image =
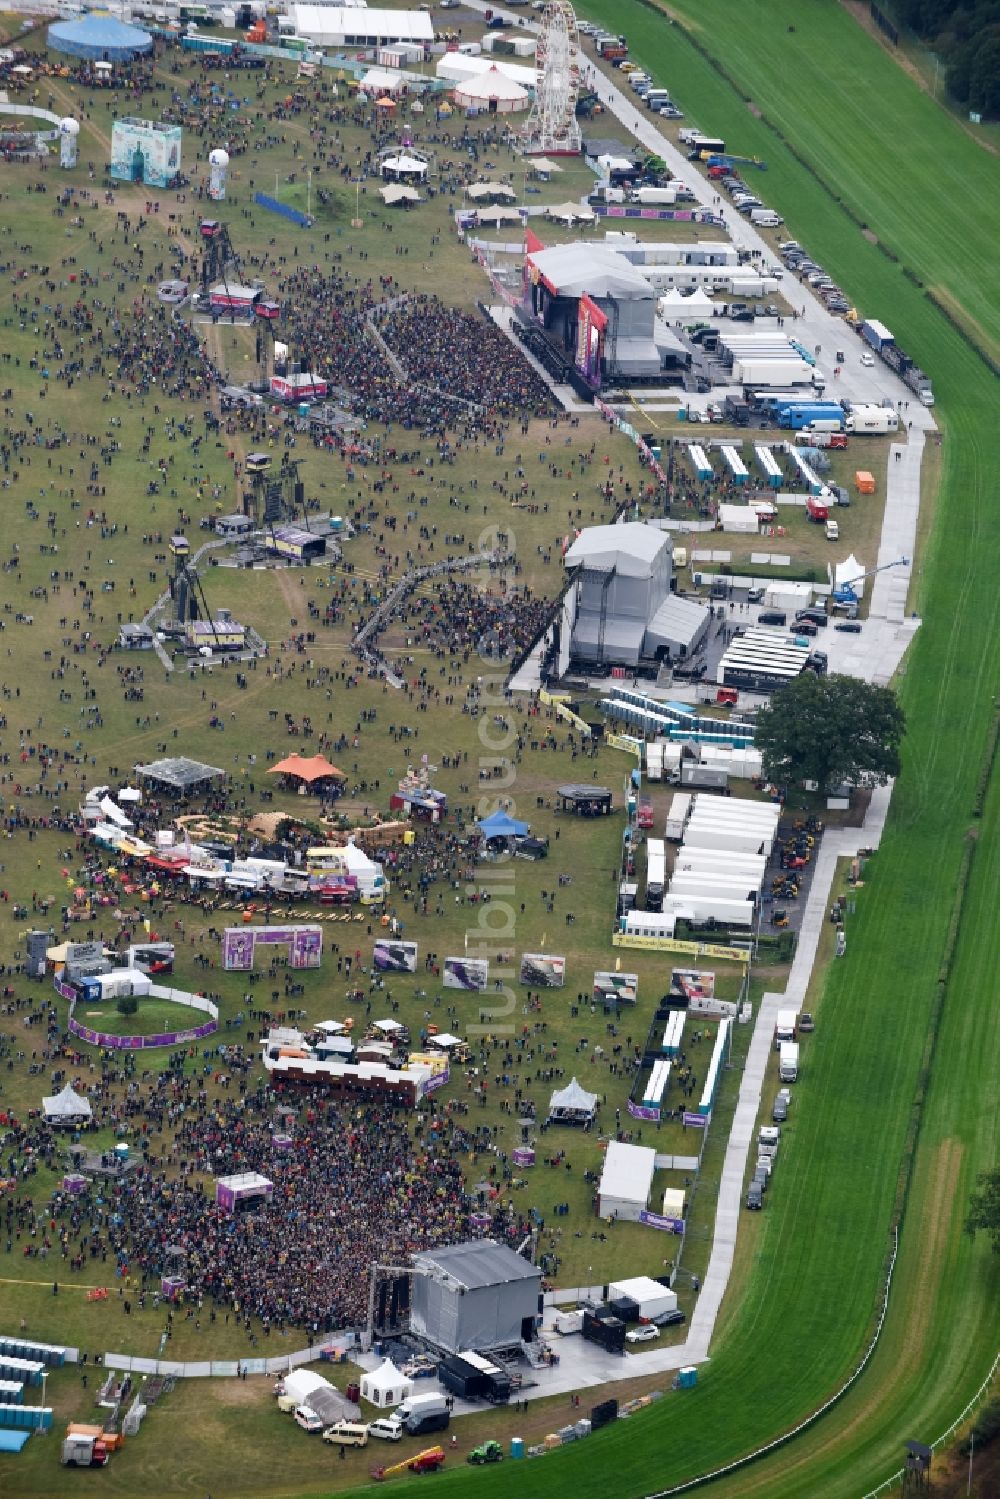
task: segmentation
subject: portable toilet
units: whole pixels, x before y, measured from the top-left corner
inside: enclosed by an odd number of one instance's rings
[[[117,1159],[121,1163],[127,1162],[129,1156],[129,1145],[125,1142],[119,1142],[114,1147],[114,1153]]]
[[[524,1440],[520,1437],[511,1437],[511,1445],[510,1454],[512,1459],[519,1459],[524,1457]]]
[[[697,1383],[697,1366],[685,1366],[680,1369],[678,1373],[678,1387],[682,1389],[694,1388]]]

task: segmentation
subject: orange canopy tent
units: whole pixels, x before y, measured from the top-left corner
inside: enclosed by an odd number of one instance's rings
[[[346,775],[322,756],[317,755],[308,759],[297,754],[292,754],[269,769],[268,773],[285,775],[299,779],[309,784],[315,781],[327,778],[346,779]]]

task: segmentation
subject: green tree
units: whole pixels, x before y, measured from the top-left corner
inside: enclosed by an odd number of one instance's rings
[[[758,715],[755,732],[755,745],[762,753],[766,777],[780,784],[810,780],[826,791],[846,780],[867,784],[881,784],[899,772],[899,749],[905,728],[904,715],[892,691],[846,675],[819,675],[807,670],[776,694]]]
[[[990,1235],[994,1253],[1000,1253],[1000,1168],[978,1175],[977,1188],[971,1195],[968,1215],[965,1222],[965,1231],[972,1237],[980,1230],[984,1230]]]
[[[120,996],[117,1001],[116,1006],[119,1013],[124,1016],[131,1016],[137,1013],[138,1007],[138,1000],[136,995],[132,994]]]

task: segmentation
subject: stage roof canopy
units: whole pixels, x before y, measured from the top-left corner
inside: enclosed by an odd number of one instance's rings
[[[550,291],[556,296],[579,297],[588,294],[593,297],[644,298],[654,296],[653,287],[635,266],[613,250],[599,245],[569,244],[547,248],[529,255],[529,265],[534,266]]]
[[[581,564],[596,570],[614,569],[623,576],[649,577],[664,548],[671,546],[669,533],[640,522],[626,522],[618,525],[604,525],[589,527],[582,531],[567,550],[564,559],[566,568],[571,569]]]
[[[144,765],[134,766],[137,776],[178,791],[187,791],[207,781],[224,778],[226,774],[224,770],[184,757],[169,757]]]
[[[308,759],[294,752],[269,769],[268,774],[283,774],[303,780],[308,784],[321,779],[329,778],[346,779],[346,775],[323,756],[317,755]]]

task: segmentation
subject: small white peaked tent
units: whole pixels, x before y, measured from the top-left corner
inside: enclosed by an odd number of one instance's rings
[[[398,1405],[412,1393],[413,1383],[387,1358],[378,1368],[365,1374],[361,1381],[361,1397],[378,1408],[386,1408]]]
[[[865,591],[864,567],[852,553],[843,562],[836,565],[834,575],[834,586],[838,589],[848,586],[852,588],[858,599],[862,598]]]
[[[696,288],[693,292],[682,298],[683,309],[687,314],[710,315],[714,310],[714,305],[705,292],[703,288]]]
[[[565,1088],[553,1092],[550,1097],[548,1117],[549,1122],[561,1123],[589,1123],[595,1118],[599,1095],[586,1091],[574,1076]]]
[[[47,1123],[69,1127],[92,1119],[92,1106],[87,1098],[75,1092],[68,1083],[59,1094],[43,1098],[43,1107],[45,1118]]]

